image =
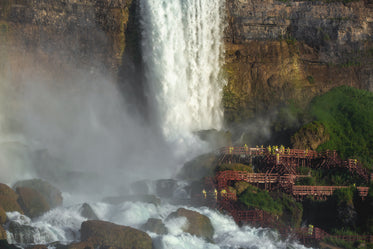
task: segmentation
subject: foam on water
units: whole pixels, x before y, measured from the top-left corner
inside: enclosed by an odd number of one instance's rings
[[[211,221],[215,231],[213,239],[215,243],[210,243],[198,237],[185,233],[182,229],[189,224],[185,218],[177,218],[167,219],[168,216],[182,206],[177,206],[165,203],[157,206],[153,204],[136,202],[125,202],[115,205],[99,202],[95,203],[91,203],[92,208],[100,219],[112,222],[121,225],[130,226],[139,229],[150,218],[157,218],[162,220],[170,232],[165,235],[159,235],[149,232],[149,234],[152,238],[156,249],[190,248],[225,249],[252,248],[259,249],[284,248],[293,248],[302,249],[306,247],[294,242],[285,241],[281,240],[276,232],[266,228],[255,228],[248,226],[238,227],[231,217],[205,207],[200,208],[184,207],[185,208],[196,211],[209,217]],[[63,244],[67,244],[75,241],[79,241],[80,235],[79,231],[81,223],[87,219],[81,216],[79,211],[81,204],[66,207],[61,207],[53,210],[36,219],[32,220],[27,217],[16,212],[7,213],[9,220],[18,224],[36,228],[32,230],[35,244],[46,244],[58,241]],[[22,245],[25,241],[17,241],[12,234],[8,232],[8,240],[12,243],[17,243]]]

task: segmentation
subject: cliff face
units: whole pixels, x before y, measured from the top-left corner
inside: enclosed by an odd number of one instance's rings
[[[42,64],[44,59],[45,64],[56,63],[57,66],[59,61],[73,61],[78,64],[91,66],[104,66],[114,72],[119,70],[126,44],[126,33],[128,29],[127,25],[130,21],[130,10],[132,6],[132,0],[63,0],[59,1],[47,0],[5,0],[0,3],[0,36],[3,42],[2,53],[7,53],[9,61],[14,60],[25,54],[33,54],[35,59]]]
[[[324,93],[337,85],[348,85],[373,91],[373,1],[359,1],[348,3],[315,1],[227,0],[227,18],[228,26],[226,30],[226,71],[228,79],[228,84],[225,90],[224,102],[226,118],[228,122],[242,121],[282,105],[293,103],[303,108],[314,96]]]
[[[223,102],[225,110],[225,116],[228,123],[244,121],[262,114],[285,104],[293,103],[303,108],[313,97],[340,85],[348,85],[367,90],[373,91],[373,0],[358,0],[348,3],[339,2],[274,0],[226,0],[226,16],[227,26],[225,35],[226,55],[225,73],[228,79],[228,84],[225,89]],[[13,70],[11,74],[16,75],[25,67],[22,63],[33,64],[34,60],[41,64],[48,65],[51,70],[58,71],[63,64],[70,61],[88,67],[99,67],[103,65],[111,71],[115,77],[130,77],[134,82],[127,83],[130,89],[128,98],[134,98],[139,102],[146,102],[143,94],[138,19],[135,0],[2,0],[0,4],[0,70],[4,70],[7,66]],[[33,54],[32,59],[24,55]],[[60,70],[62,74],[69,70]]]

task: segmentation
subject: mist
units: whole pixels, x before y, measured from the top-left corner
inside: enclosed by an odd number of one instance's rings
[[[177,163],[170,149],[156,126],[145,122],[138,112],[128,112],[129,107],[124,99],[112,74],[101,67],[80,64],[75,61],[64,61],[49,54],[49,64],[39,58],[41,54],[25,51],[8,54],[7,68],[0,74],[1,88],[0,102],[1,130],[0,159],[2,172],[0,182],[11,183],[17,180],[35,177],[41,177],[67,190],[90,192],[111,192],[120,191],[133,181],[141,179],[151,179],[171,177],[177,169]]]

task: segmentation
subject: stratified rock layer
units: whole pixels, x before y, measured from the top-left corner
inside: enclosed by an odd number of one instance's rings
[[[227,0],[226,56],[226,62],[225,69],[228,80],[223,101],[227,122],[233,123],[247,120],[249,118],[265,114],[274,109],[285,104],[294,103],[302,107],[306,106],[313,97],[326,92],[335,86],[348,85],[372,91],[373,87],[373,6],[367,1],[356,1],[345,4],[341,2],[305,1],[241,0]]]

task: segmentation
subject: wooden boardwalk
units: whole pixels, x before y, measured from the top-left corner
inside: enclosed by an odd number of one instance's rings
[[[346,168],[352,173],[356,173],[368,183],[373,177],[361,164],[358,160],[354,159],[342,160],[335,151],[327,151],[319,152],[311,150],[307,150],[278,148],[274,149],[269,147],[267,148],[251,148],[243,146],[244,147],[223,147],[218,151],[220,163],[238,163],[236,162],[252,163],[255,159],[262,170],[268,173],[291,174],[296,175],[296,169],[299,167],[307,167],[316,169],[319,168],[329,169],[334,168]]]

